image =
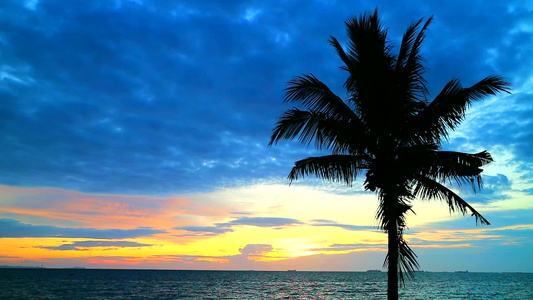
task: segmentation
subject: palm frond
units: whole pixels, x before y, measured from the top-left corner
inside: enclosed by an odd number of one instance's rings
[[[405,287],[405,281],[406,277],[413,280],[415,274],[414,272],[420,269],[416,253],[411,249],[406,241],[403,236],[403,229],[399,229],[397,235],[398,233],[398,270],[400,282]],[[384,261],[383,267],[388,267],[390,262],[389,261],[390,253],[387,254]]]
[[[351,91],[351,95],[348,100],[356,104],[358,101],[354,101],[357,97],[358,91],[357,93],[357,88],[355,88],[357,81],[355,74],[358,74],[357,67],[358,60],[345,52],[343,48],[336,38],[331,35],[329,40],[330,44],[334,47],[344,64],[341,68],[342,69],[349,72],[350,74],[344,83],[344,87],[349,91]]]
[[[296,139],[301,143],[305,145],[310,145],[314,140],[315,148],[319,149],[330,149],[334,154],[343,153],[357,153],[363,151],[366,139],[358,118],[354,118],[350,120],[346,120],[330,117],[324,113],[305,111],[294,108],[286,111],[279,120],[272,134],[269,146],[275,145],[280,140],[286,139],[289,140]]]
[[[457,164],[471,166],[479,167],[484,166],[493,162],[492,157],[488,151],[485,150],[478,153],[473,154],[453,151],[435,151],[435,157],[442,161],[445,164],[452,163],[456,162]]]
[[[458,79],[454,79],[448,82],[436,98],[421,112],[414,118],[410,128],[419,132],[416,136],[424,140],[439,141],[447,138],[449,130],[454,130],[464,119],[467,108],[475,101],[478,101],[489,95],[495,95],[499,92],[510,92],[509,83],[499,76],[490,76],[468,88],[463,88]]]
[[[354,73],[355,71],[355,59],[347,54],[344,50],[343,48],[336,38],[332,36],[330,36],[329,42],[331,46],[333,46],[337,52],[337,53],[345,65],[346,66],[342,67],[343,69],[350,72],[350,73]]]
[[[492,75],[485,78],[480,81],[471,87],[465,89],[465,93],[471,101],[475,101],[482,100],[485,96],[490,95],[495,95],[502,91],[510,94],[510,83],[506,82],[501,76]]]
[[[366,169],[366,157],[362,156],[348,155],[325,155],[327,156],[316,157],[312,157],[297,161],[288,176],[290,182],[309,175],[312,174],[319,178],[339,182],[343,182],[350,186],[358,175]]]
[[[416,183],[414,189],[413,194],[427,200],[434,199],[440,200],[446,202],[448,205],[450,212],[458,211],[464,215],[469,213],[476,218],[476,224],[490,225],[489,221],[487,220],[468,203],[455,193],[445,186],[429,178],[420,175],[416,180]]]
[[[302,76],[297,76],[288,82],[288,86],[285,90],[285,102],[299,102],[311,111],[321,112],[333,117],[341,119],[348,119],[356,117],[355,113],[347,106],[345,102],[336,95],[323,83],[310,73]]]
[[[387,32],[383,27],[378,17],[378,11],[377,9],[371,14],[367,13],[363,14],[358,18],[349,18],[345,23],[349,40],[348,47],[350,55],[359,62],[364,61],[364,56],[370,54],[373,56],[375,50],[382,52],[386,49],[388,49],[386,41]]]
[[[404,159],[412,162],[410,165],[418,174],[422,174],[426,177],[441,182],[448,182],[453,181],[460,186],[464,184],[471,184],[474,191],[479,190],[482,186],[482,180],[480,175],[482,171],[481,167],[487,165],[493,161],[489,152],[485,151],[473,154],[451,151],[434,151],[429,153],[421,152],[411,155],[411,159]]]
[[[473,154],[450,151],[439,151],[435,153],[434,168],[430,168],[426,174],[429,177],[434,176],[442,182],[452,179],[459,185],[466,184],[464,183],[471,184],[474,192],[482,187],[482,181],[480,175],[482,171],[481,167],[491,163],[493,160],[489,152],[485,151]]]
[[[350,18],[345,22],[349,39],[347,45],[346,58],[342,60],[349,63],[346,69],[350,71],[350,75],[344,85],[351,95],[350,99],[358,106],[360,111],[369,113],[375,110],[366,108],[363,106],[372,104],[369,99],[386,101],[389,97],[378,97],[388,90],[383,86],[392,86],[390,83],[394,60],[394,55],[391,54],[391,47],[387,40],[387,30],[382,25],[375,10],[373,14],[364,14],[358,18]],[[340,52],[341,48],[339,44],[334,44],[334,46],[341,55],[345,51]],[[370,101],[359,101],[359,99],[366,99]]]
[[[417,30],[421,23],[423,18],[415,22],[411,23],[406,30],[403,36],[399,52],[396,63],[396,69],[398,70],[402,68],[405,64],[410,56],[410,53],[417,38],[417,33],[416,35]]]
[[[432,21],[434,17],[430,17],[425,23],[420,30],[416,38],[411,47],[409,52],[409,56],[404,66],[403,71],[409,80],[409,91],[411,95],[414,99],[421,100],[425,100],[428,93],[426,85],[426,81],[423,76],[426,69],[422,63],[422,58],[420,54],[421,45],[423,41],[425,36],[425,32]],[[422,19],[421,19],[419,24],[421,23]]]
[[[425,32],[430,24],[433,20],[433,16],[428,19],[420,30],[410,49],[409,54],[409,56],[406,65],[409,66],[413,65],[418,63],[421,59],[420,51],[422,43],[425,37]],[[423,19],[421,19],[417,24],[417,28]],[[412,67],[411,67],[408,69],[417,69]]]
[[[403,237],[403,234],[400,234],[399,239],[399,261],[400,265],[399,272],[399,278],[402,285],[405,285],[405,276],[412,280],[414,277],[414,272],[420,269],[420,267],[417,261],[417,256],[413,250],[409,246],[407,242]]]

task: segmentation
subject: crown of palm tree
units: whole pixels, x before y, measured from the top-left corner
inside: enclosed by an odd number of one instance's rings
[[[279,140],[296,139],[307,146],[313,143],[316,149],[328,151],[332,154],[316,157],[310,157],[296,162],[288,177],[292,181],[311,174],[323,179],[343,182],[350,185],[361,175],[366,175],[364,189],[377,192],[380,201],[376,217],[384,231],[397,236],[400,278],[403,283],[403,271],[409,274],[418,267],[416,256],[402,237],[405,226],[405,213],[411,209],[411,201],[415,198],[442,200],[447,203],[450,210],[474,216],[477,223],[490,224],[487,220],[464,200],[444,184],[451,182],[461,185],[470,184],[475,191],[481,187],[481,167],[493,161],[487,151],[471,154],[441,150],[441,141],[464,120],[466,110],[473,102],[502,91],[509,92],[508,83],[498,76],[489,76],[469,88],[463,88],[458,79],[452,79],[432,101],[428,101],[428,93],[423,76],[425,71],[420,53],[420,49],[427,28],[433,18],[412,23],[407,29],[402,39],[398,54],[393,53],[394,48],[387,39],[387,32],[380,23],[377,10],[372,14],[366,14],[346,21],[348,40],[345,48],[332,36],[330,42],[344,64],[341,68],[349,73],[344,84],[348,97],[344,100],[337,96],[322,82],[311,74],[296,77],[287,83],[285,101],[299,104],[303,109],[293,108],[286,111],[280,118],[271,136],[270,145],[275,145]],[[390,248],[385,263],[391,259]]]

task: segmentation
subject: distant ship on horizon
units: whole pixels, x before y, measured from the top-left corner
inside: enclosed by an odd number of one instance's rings
[[[383,271],[376,269],[372,270],[367,270],[366,272],[374,273],[381,272]]]
[[[469,273],[469,271],[467,270],[463,271],[455,271],[455,273]]]

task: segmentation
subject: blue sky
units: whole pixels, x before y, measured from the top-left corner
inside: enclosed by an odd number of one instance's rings
[[[496,161],[484,171],[485,189],[477,194],[461,189],[461,194],[492,222],[492,227],[477,228],[473,219],[448,214],[447,207],[439,206],[443,216],[413,222],[412,231],[478,230],[475,234],[486,234],[474,246],[493,254],[511,253],[521,271],[533,271],[532,263],[520,264],[520,260],[531,260],[533,219],[533,50],[533,4],[529,1],[294,1],[203,1],[86,1],[6,0],[0,6],[0,171],[0,207],[1,239],[16,238],[7,244],[14,249],[23,238],[60,236],[84,240],[44,241],[33,246],[42,250],[144,247],[155,244],[137,237],[179,236],[194,244],[201,239],[221,238],[241,230],[270,228],[279,233],[307,226],[309,236],[315,229],[342,230],[344,235],[367,230],[375,233],[375,223],[358,221],[339,216],[321,217],[319,202],[336,197],[374,197],[362,191],[358,184],[351,188],[308,179],[288,187],[286,177],[294,161],[318,153],[289,141],[268,148],[269,137],[278,117],[292,105],[282,103],[285,84],[294,76],[311,72],[342,97],[345,74],[333,48],[327,43],[330,35],[345,41],[344,19],[378,8],[393,45],[397,45],[406,27],[413,21],[434,16],[422,49],[430,95],[435,96],[451,78],[459,78],[466,87],[489,75],[501,75],[512,84],[512,95],[502,94],[473,105],[462,125],[443,146],[449,149],[470,152],[489,150]],[[231,255],[200,254],[220,265],[232,255],[249,257],[231,266],[249,267],[251,253],[289,253],[288,247],[269,242],[249,241],[227,250]],[[292,189],[308,193],[316,212],[305,214],[296,208],[273,209]],[[329,242],[330,251],[344,249],[338,256],[339,262],[355,253],[346,249],[378,249],[364,254],[384,258],[380,243],[355,241],[343,243]],[[447,248],[435,250],[422,248],[422,262],[430,261],[431,252],[451,259],[453,252]],[[38,254],[57,266],[85,263],[42,253]],[[20,264],[26,258],[0,252],[6,264]],[[170,210],[176,212],[162,224],[150,221],[153,216],[166,216]],[[429,242],[413,235],[412,243],[421,246]],[[196,254],[183,250],[183,256],[198,262]],[[337,208],[339,215],[350,212],[343,202]],[[268,199],[263,186],[278,191]],[[304,252],[324,248],[309,245]],[[312,255],[300,259],[311,265]],[[486,270],[505,270],[501,265]],[[104,218],[125,220],[110,223]],[[432,240],[433,245],[449,242]],[[376,210],[369,210],[370,221]],[[469,251],[467,246],[456,251]]]

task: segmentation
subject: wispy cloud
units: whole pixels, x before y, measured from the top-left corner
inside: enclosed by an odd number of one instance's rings
[[[358,250],[374,250],[378,249],[383,250],[387,249],[387,245],[385,244],[372,244],[358,243],[354,243],[352,244],[333,244],[323,248],[315,248],[309,249],[309,251],[326,252],[330,251],[337,252],[348,252]]]
[[[280,229],[289,226],[305,224],[298,220],[290,218],[270,217],[241,217],[234,220],[224,223],[218,223],[215,225],[222,226],[237,226],[242,225],[262,227],[271,227]]]
[[[166,230],[181,224],[186,225],[182,219],[193,219],[199,217],[207,217],[216,220],[221,220],[231,216],[231,210],[240,208],[236,204],[229,202],[222,202],[215,199],[190,199],[186,197],[139,195],[96,194],[50,188],[24,188],[0,186],[0,193],[2,197],[0,204],[0,217],[17,219],[29,224],[39,225],[50,224],[59,225],[63,227],[89,227],[99,229],[105,229],[112,226],[118,229],[130,229],[141,224],[147,227],[160,228]]]
[[[314,226],[319,226],[336,227],[352,231],[364,231],[373,230],[377,230],[379,229],[375,226],[364,226],[356,225],[344,224],[340,224],[334,221],[321,219],[316,219],[312,221],[316,222],[311,225]]]
[[[153,246],[149,244],[144,244],[136,242],[126,241],[78,241],[76,242],[67,244],[63,244],[59,246],[39,247],[42,248],[52,250],[68,250],[87,251],[91,248],[98,247],[104,247],[109,249],[118,248],[138,247],[142,247]]]
[[[165,261],[173,262],[196,263],[204,264],[207,263],[224,264],[229,268],[233,268],[236,266],[244,266],[252,262],[270,260],[273,258],[268,255],[273,251],[272,245],[266,244],[248,244],[243,247],[238,249],[240,253],[235,255],[217,256],[195,255],[154,255],[149,257],[148,259],[162,260]]]
[[[180,230],[184,230],[188,232],[190,232],[189,233],[185,235],[200,236],[212,236],[221,234],[234,231],[233,230],[233,229],[223,226],[185,226],[181,227],[175,227],[172,229]]]
[[[6,219],[0,219],[0,226],[2,229],[0,232],[0,237],[54,237],[77,238],[113,239],[118,239],[142,237],[150,236],[161,233],[166,233],[166,231],[147,227],[141,227],[133,229],[105,229],[83,228],[71,228],[52,226],[42,226],[26,224],[20,222],[16,220]]]
[[[233,231],[232,227],[239,226],[245,226],[268,227],[276,229],[282,229],[291,226],[300,225],[305,224],[298,220],[290,218],[268,217],[240,217],[228,222],[219,223],[215,223],[215,226],[189,226],[175,227],[172,229],[189,231],[189,233],[185,235],[202,236],[212,236],[222,234]]]

